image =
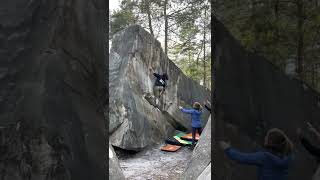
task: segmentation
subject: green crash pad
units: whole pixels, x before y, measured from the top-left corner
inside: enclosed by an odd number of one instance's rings
[[[180,137],[179,138],[186,135],[187,134],[180,132],[182,133],[178,133],[177,135],[174,136]]]
[[[189,141],[183,140],[180,138],[181,136],[179,137],[179,136],[174,136],[175,139],[180,142],[181,144],[190,145],[193,143]],[[183,136],[183,135],[182,135]]]

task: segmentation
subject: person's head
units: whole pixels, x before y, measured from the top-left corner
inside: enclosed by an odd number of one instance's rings
[[[202,109],[202,107],[200,103],[198,102],[196,102],[193,104],[193,108],[199,111],[203,110]]]
[[[164,72],[163,77],[165,80],[168,80],[168,76],[166,72],[165,74]]]
[[[291,153],[293,149],[293,144],[291,141],[283,131],[277,128],[273,128],[268,131],[265,137],[265,141],[264,144],[265,148],[276,154],[285,155],[287,155]]]

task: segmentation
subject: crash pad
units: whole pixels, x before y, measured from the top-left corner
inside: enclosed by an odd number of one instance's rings
[[[186,135],[186,133],[181,132],[179,133],[174,136],[181,137]]]
[[[187,134],[183,136],[181,136],[181,139],[186,140],[192,140],[192,133],[188,133],[190,134]],[[196,133],[195,141],[198,141],[200,137],[198,133]]]
[[[188,144],[183,144],[178,141],[174,138],[172,137],[173,138],[169,138],[165,140],[165,143],[168,144],[181,146],[185,146]]]
[[[174,138],[182,144],[189,145],[193,144],[192,143],[192,142],[184,140],[183,140],[179,137],[178,136],[174,136]]]
[[[190,145],[192,143],[188,144],[190,143],[180,143],[177,139],[173,137],[170,137],[165,140],[166,144],[168,144],[182,146]],[[186,135],[186,133],[180,132],[178,132],[175,136],[179,138],[182,136]]]
[[[174,145],[168,144],[166,145],[161,147],[162,152],[163,151],[174,152],[181,148],[181,146]]]

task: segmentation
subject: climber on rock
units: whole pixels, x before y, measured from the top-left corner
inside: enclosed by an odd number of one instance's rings
[[[166,84],[166,80],[169,80],[168,75],[165,73],[161,75],[156,73],[153,73],[153,74],[156,78],[156,80],[154,86],[154,94],[156,98],[155,99],[156,101],[155,103],[158,107],[159,105],[159,100],[165,91]]]
[[[202,132],[201,123],[201,119],[200,119],[202,112],[202,107],[200,103],[196,102],[195,102],[192,109],[186,109],[180,106],[179,107],[180,110],[185,113],[190,114],[191,114],[192,136],[192,149],[195,145],[195,140],[196,132],[197,130],[200,136]]]
[[[230,143],[224,141],[220,141],[219,144],[220,148],[224,151],[227,157],[232,160],[242,164],[251,165],[258,167],[258,178],[256,179],[263,180],[288,180],[288,172],[289,166],[293,160],[293,154],[292,156],[293,148],[293,144],[287,136],[281,129],[273,128],[268,131],[265,137],[264,150],[259,151],[250,153],[245,153],[241,152],[236,149],[231,147]]]

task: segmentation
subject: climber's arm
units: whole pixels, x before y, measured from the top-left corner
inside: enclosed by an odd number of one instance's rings
[[[182,108],[181,106],[179,107],[181,111],[188,114],[192,114],[193,112],[193,110],[192,109],[188,109]]]
[[[263,152],[248,153],[244,153],[237,150],[233,148],[230,147],[224,150],[225,153],[230,159],[242,164],[255,165],[261,165],[265,157]]]

